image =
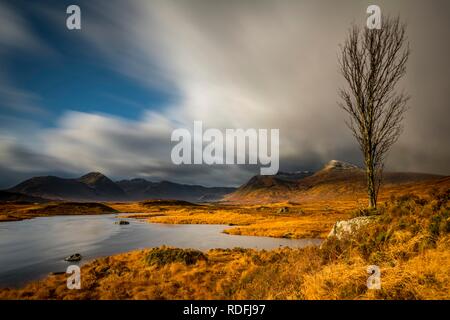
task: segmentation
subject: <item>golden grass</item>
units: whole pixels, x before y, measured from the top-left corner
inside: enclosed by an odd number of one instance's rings
[[[51,276],[42,281],[32,283],[20,290],[0,290],[0,299],[179,299],[212,299],[251,298],[256,299],[267,298],[283,298],[289,290],[294,288],[295,282],[286,288],[285,283],[300,274],[302,270],[294,270],[287,265],[295,261],[296,251],[288,249],[281,249],[273,251],[237,250],[211,250],[206,254],[207,260],[202,260],[192,265],[187,265],[181,262],[168,263],[161,266],[148,264],[145,259],[151,250],[138,251],[96,260],[82,267],[82,290],[67,290],[65,275]],[[283,271],[282,276],[274,278],[278,283],[268,282],[266,277],[272,276],[277,269]],[[311,262],[309,261],[303,266],[306,270]],[[289,293],[294,298],[299,297],[294,293]],[[163,251],[170,248],[156,249]]]
[[[339,259],[325,266],[317,272],[305,275],[302,286],[302,296],[306,299],[395,299],[450,299],[450,263],[449,238],[445,238],[436,248],[427,250],[406,261],[398,261],[394,260],[388,263],[381,263],[381,290],[368,290],[366,284],[368,274],[366,270],[369,263],[360,256],[355,256],[346,261]]]
[[[325,202],[307,203],[301,204],[285,202],[262,205],[232,205],[210,204],[194,207],[174,206],[159,206],[148,208],[139,203],[129,204],[111,204],[112,207],[123,212],[138,212],[140,213],[126,216],[146,220],[152,223],[187,224],[226,224],[234,227],[224,230],[226,234],[295,238],[305,238],[326,237],[334,223],[338,220],[347,219],[350,215],[350,210],[356,206],[354,202],[337,202]]]
[[[341,220],[345,220],[350,215],[346,214],[333,213],[329,214],[313,214],[301,216],[293,218],[289,217],[266,219],[259,221],[247,226],[240,226],[224,230],[225,233],[235,235],[267,236],[271,237],[294,238],[292,239],[303,238],[325,238],[328,234],[336,221]]]
[[[413,196],[405,196],[391,200],[380,208],[375,222],[362,227],[353,235],[339,239],[329,239],[320,247],[297,249],[284,248],[270,251],[245,249],[222,250],[211,250],[203,254],[164,247],[155,249],[138,251],[95,260],[82,267],[82,290],[67,290],[65,275],[51,276],[41,281],[31,283],[21,289],[0,289],[0,299],[450,299],[450,190],[443,194],[426,199]],[[376,264],[381,270],[381,290],[371,290],[367,288],[367,266]]]
[[[107,214],[116,213],[117,211],[105,204],[97,203],[90,203],[86,202],[82,203],[74,202],[52,202],[43,204],[21,203],[0,203],[0,222],[9,221],[16,221],[26,219],[31,219],[36,217],[62,215],[84,215]]]
[[[24,210],[30,207],[29,203],[28,205],[18,204],[5,203],[0,205],[0,222],[9,221],[15,221],[22,220],[21,216],[23,216],[24,212]]]

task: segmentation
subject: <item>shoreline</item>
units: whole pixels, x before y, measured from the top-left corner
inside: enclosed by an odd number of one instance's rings
[[[126,218],[133,218],[143,220],[152,223],[181,224],[214,224],[227,225],[231,228],[224,229],[224,233],[232,235],[260,236],[291,239],[318,238],[324,239],[336,221],[348,219],[353,203],[348,201],[327,203],[320,202],[300,204],[280,203],[260,205],[237,205],[209,204],[189,206],[181,205],[147,205],[143,203],[81,203],[67,202],[43,204],[0,204],[0,222],[17,221],[39,217],[46,217],[62,215],[83,215],[118,214],[118,218],[127,213]]]

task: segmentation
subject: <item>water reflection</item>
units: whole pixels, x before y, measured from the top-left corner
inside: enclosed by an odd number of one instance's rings
[[[73,253],[81,253],[83,257],[82,264],[94,258],[125,252],[136,249],[156,247],[163,245],[204,250],[215,248],[232,248],[236,247],[264,249],[273,249],[281,246],[300,247],[320,244],[320,239],[307,239],[297,240],[263,237],[225,235],[222,231],[229,226],[221,225],[182,225],[152,224],[129,218],[130,225],[118,225],[113,223],[118,220],[115,214],[111,215],[43,217],[21,221],[0,223],[0,287],[17,286],[29,281],[45,276],[50,272],[64,272],[69,264],[62,259]]]

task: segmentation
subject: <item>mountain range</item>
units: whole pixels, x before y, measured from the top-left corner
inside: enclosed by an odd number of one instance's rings
[[[302,177],[291,179],[292,175],[256,176],[252,177],[249,181],[240,187],[234,192],[225,196],[224,200],[229,202],[248,203],[262,203],[284,201],[297,201],[299,202],[311,200],[342,199],[354,199],[366,196],[366,182],[365,171],[357,166],[343,161],[331,160],[320,170],[316,172],[304,172]],[[399,191],[399,186],[403,191],[411,189],[415,189],[428,190],[434,187],[450,187],[450,177],[438,175],[422,173],[402,172],[383,172],[382,191],[393,193]]]
[[[36,177],[26,180],[11,188],[0,192],[0,201],[17,201],[42,202],[46,199],[55,200],[82,201],[138,201],[156,199],[174,199],[195,202],[223,201],[233,203],[258,203],[284,201],[295,201],[337,199],[353,199],[365,196],[366,188],[366,182],[364,170],[355,165],[342,161],[332,160],[317,172],[307,171],[283,172],[270,176],[254,176],[239,188],[217,187],[206,187],[198,185],[181,184],[168,181],[154,182],[139,178],[128,180],[113,181],[101,173],[97,172],[91,172],[81,177],[72,179],[49,176]],[[450,187],[450,177],[423,173],[399,172],[384,172],[382,190],[393,193],[408,190],[427,190],[438,187]]]
[[[151,199],[174,199],[198,202],[203,201],[212,201],[220,199],[226,194],[233,192],[236,188],[218,187],[207,187],[196,185],[192,185],[180,184],[167,181],[155,182],[148,181],[144,179],[133,179],[129,180],[113,181],[101,173],[97,172],[91,172],[81,177],[72,179],[53,176],[46,176],[36,177],[26,180],[11,188],[3,191],[3,198],[8,200],[8,194],[11,202],[18,198],[18,195],[25,195],[29,197],[41,198],[53,200],[86,201],[135,201]]]

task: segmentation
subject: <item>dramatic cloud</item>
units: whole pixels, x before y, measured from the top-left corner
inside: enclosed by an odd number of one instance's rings
[[[344,122],[345,116],[337,106],[337,89],[343,85],[337,66],[337,53],[351,22],[363,25],[367,16],[365,11],[370,2],[337,1],[168,1],[164,1],[103,2],[85,7],[95,19],[83,21],[83,35],[88,45],[102,55],[110,67],[150,87],[172,93],[178,97],[176,103],[158,112],[145,112],[140,120],[132,121],[107,115],[67,112],[54,129],[41,129],[36,132],[34,149],[17,139],[4,144],[0,152],[0,165],[19,171],[35,169],[41,172],[47,164],[48,170],[79,173],[96,169],[116,177],[140,176],[211,185],[239,184],[258,171],[256,167],[204,166],[173,166],[170,160],[170,132],[177,127],[191,127],[194,120],[202,120],[206,127],[227,128],[280,128],[280,170],[316,169],[329,160],[334,158],[359,163],[361,158],[355,142]],[[450,129],[448,125],[450,95],[449,40],[446,34],[450,26],[448,16],[450,5],[444,1],[431,4],[408,1],[379,2],[384,14],[399,14],[407,22],[412,54],[407,76],[401,85],[412,95],[411,108],[406,119],[404,133],[390,154],[388,169],[422,171],[449,174],[450,152],[448,148]],[[423,16],[432,17],[432,21],[424,21]]]

